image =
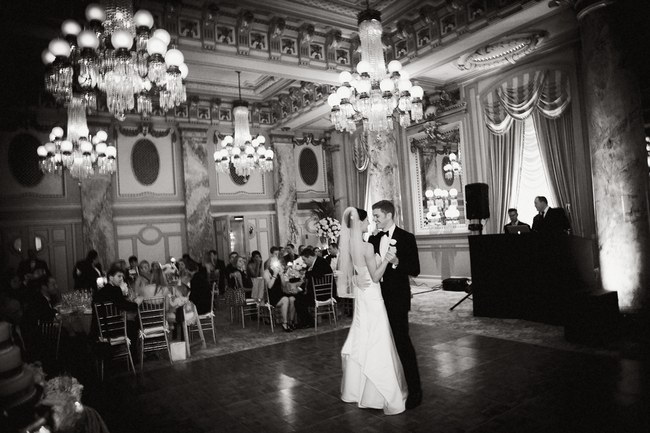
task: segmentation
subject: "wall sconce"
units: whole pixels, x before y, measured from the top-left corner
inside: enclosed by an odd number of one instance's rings
[[[453,152],[448,155],[448,161],[443,166],[444,175],[447,180],[453,179],[454,175],[459,175],[461,170],[461,166],[457,159],[457,155]]]
[[[454,224],[458,222],[460,218],[460,212],[458,209],[458,191],[454,188],[447,190],[437,188],[433,190],[426,190],[425,194],[427,201],[427,205],[428,211],[425,217],[424,225],[434,228],[437,226],[443,226],[448,224]]]

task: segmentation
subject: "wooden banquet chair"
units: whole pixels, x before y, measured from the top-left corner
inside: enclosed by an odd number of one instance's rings
[[[56,319],[52,321],[39,321],[38,325],[41,347],[46,356],[54,355],[53,359],[57,360],[59,355],[59,351],[62,327],[60,321]]]
[[[171,364],[172,362],[168,335],[169,331],[166,318],[167,304],[167,297],[155,297],[146,299],[139,305],[137,314],[140,327],[139,335],[140,357],[140,371],[143,370],[144,352],[154,352],[162,350],[166,350]]]
[[[269,300],[268,287],[264,284],[263,296],[258,303],[257,324],[259,330],[260,326],[260,321],[264,320],[269,320],[270,325],[272,333],[274,333],[274,326],[276,326],[278,322],[277,314],[279,314],[279,310],[274,306],[270,304]]]
[[[336,301],[333,296],[334,274],[327,274],[321,277],[312,277],[312,284],[314,300],[313,310],[314,312],[314,328],[317,332],[318,322],[318,317],[322,315],[327,315],[331,325],[333,317],[334,321],[334,326],[337,326]]]
[[[197,323],[188,325],[188,330],[191,341],[193,335],[200,332],[200,334],[204,344],[205,343],[205,339],[204,335],[206,330],[210,330],[213,337],[213,341],[216,345],[216,339],[215,316],[214,310],[215,308],[215,298],[217,295],[218,290],[218,286],[213,285],[213,288],[211,294],[211,310],[207,313],[198,316]]]
[[[111,302],[98,304],[93,304],[99,332],[98,341],[101,344],[105,344],[108,348],[112,359],[126,358],[127,368],[130,372],[132,368],[135,375],[135,368],[130,350],[130,341],[127,335],[126,315],[122,312]],[[103,382],[104,372],[104,357],[100,356],[100,378]]]

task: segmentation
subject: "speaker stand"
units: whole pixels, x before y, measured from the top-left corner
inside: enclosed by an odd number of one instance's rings
[[[471,285],[468,285],[466,290],[467,292],[467,294],[459,301],[450,308],[449,311],[452,311],[463,302],[468,299],[471,299],[472,294],[472,290]]]

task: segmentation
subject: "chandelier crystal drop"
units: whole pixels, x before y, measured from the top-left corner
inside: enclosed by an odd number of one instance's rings
[[[73,98],[69,105],[68,112],[68,135],[64,138],[64,129],[58,126],[53,128],[49,137],[50,141],[37,149],[41,171],[48,173],[60,173],[65,167],[73,177],[80,180],[89,178],[97,174],[108,175],[113,174],[116,170],[116,161],[117,151],[115,147],[107,144],[108,134],[102,130],[98,131],[94,136],[90,136],[86,122],[85,103],[81,98]]]
[[[368,8],[358,14],[361,60],[357,65],[357,71],[354,75],[346,71],[341,72],[339,79],[341,86],[327,98],[331,109],[330,119],[338,131],[353,132],[356,128],[356,121],[361,120],[366,131],[385,131],[393,128],[393,114],[397,115],[400,125],[405,128],[412,122],[417,122],[423,119],[423,109],[422,105],[423,89],[419,86],[413,86],[407,73],[403,71],[401,63],[396,60],[391,61],[386,68],[383,50],[381,16],[379,11]]]
[[[146,118],[153,112],[152,94],[160,93],[159,106],[165,111],[186,102],[186,90],[183,80],[187,77],[188,71],[182,52],[172,46],[168,48],[172,37],[163,28],[152,31],[154,19],[150,12],[140,9],[134,15],[132,2],[128,0],[111,0],[102,3],[103,7],[97,4],[89,4],[86,9],[86,22],[83,26],[72,19],[64,21],[61,27],[62,36],[51,41],[41,57],[46,66],[45,83],[46,90],[60,103],[67,105],[74,96],[84,99],[88,108],[97,108],[97,91],[105,93],[108,110],[119,120],[123,120],[128,112],[135,110]]]
[[[216,151],[213,156],[217,172],[228,173],[232,164],[236,173],[241,176],[249,176],[254,171],[267,172],[273,170],[274,151],[265,146],[266,139],[262,134],[252,139],[249,126],[249,112],[248,103],[241,98],[241,84],[240,73],[238,70],[238,79],[239,99],[233,102],[234,130],[234,136],[228,135],[221,140],[222,148]]]

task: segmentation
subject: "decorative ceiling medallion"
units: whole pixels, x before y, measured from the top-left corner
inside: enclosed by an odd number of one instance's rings
[[[513,64],[518,60],[536,50],[540,44],[547,36],[546,32],[541,31],[508,38],[482,47],[471,53],[463,55],[459,58],[457,66],[461,70],[486,69],[498,67],[507,64]]]

